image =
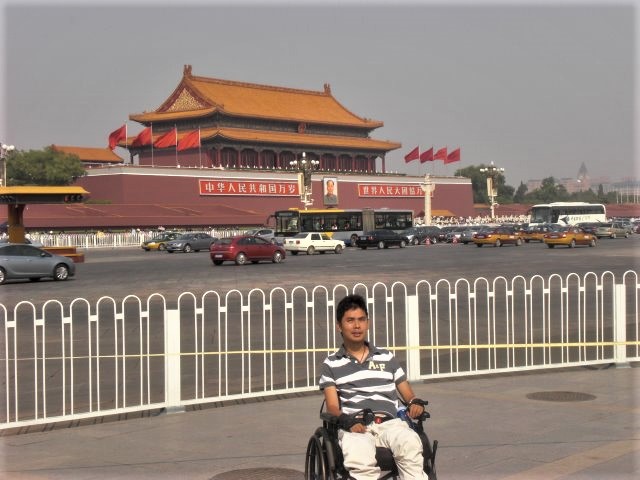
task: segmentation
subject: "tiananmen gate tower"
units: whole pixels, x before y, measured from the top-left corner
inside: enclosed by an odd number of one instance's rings
[[[139,123],[143,130],[136,135],[126,135],[126,126],[111,134],[115,144],[129,153],[123,162],[112,161],[96,148],[98,158],[80,158],[88,167],[86,176],[78,179],[77,184],[90,192],[89,203],[68,205],[34,205],[25,212],[25,226],[32,229],[47,228],[75,229],[171,226],[179,227],[264,225],[275,210],[301,206],[298,179],[299,168],[291,163],[304,155],[316,163],[311,177],[313,207],[413,209],[415,216],[422,216],[424,209],[423,177],[388,172],[385,156],[401,147],[401,143],[373,138],[373,134],[384,122],[361,117],[347,109],[334,97],[328,84],[320,91],[296,89],[195,76],[190,65],[185,65],[181,81],[155,111],[129,114],[129,121]],[[471,180],[463,177],[431,176],[435,189],[431,203],[433,216],[469,216],[474,214]],[[335,181],[338,204],[323,205],[323,188],[328,178]]]

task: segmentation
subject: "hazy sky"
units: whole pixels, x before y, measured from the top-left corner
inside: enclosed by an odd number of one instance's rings
[[[387,169],[414,174],[452,174],[457,168],[491,162],[506,169],[507,182],[514,186],[529,179],[575,177],[583,161],[592,177],[607,176],[615,181],[625,177],[640,177],[635,147],[637,42],[636,37],[637,2],[521,2],[350,1],[246,2],[141,0],[124,2],[0,0],[2,27],[2,77],[0,81],[0,140],[22,149],[40,149],[49,144],[106,147],[108,134],[128,120],[129,114],[157,109],[179,83],[185,64],[192,64],[194,75],[288,87],[317,90],[330,83],[334,97],[355,114],[385,122],[371,136],[403,143],[387,156]],[[462,161],[445,166],[441,162],[404,164],[403,156],[419,144],[424,151],[430,147],[462,148]],[[141,125],[129,121],[129,135],[139,132]]]

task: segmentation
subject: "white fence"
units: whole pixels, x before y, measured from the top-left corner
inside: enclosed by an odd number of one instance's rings
[[[98,231],[91,233],[48,233],[44,232],[28,234],[28,239],[41,243],[46,247],[73,246],[86,249],[101,248],[139,247],[142,242],[152,239],[160,233],[161,231],[132,229],[131,231],[123,232],[118,232]],[[222,238],[241,234],[245,233],[249,228],[204,228],[196,231],[201,232],[205,232],[216,238]],[[187,233],[197,230],[180,230],[176,229],[171,231],[180,231],[180,233]]]
[[[93,304],[78,298],[66,306],[52,299],[37,309],[31,302],[21,302],[10,311],[0,304],[1,368],[4,407],[0,413],[0,429],[160,408],[179,409],[195,404],[315,390],[320,362],[341,343],[335,328],[334,307],[346,293],[360,293],[368,299],[371,319],[370,341],[395,350],[411,380],[609,363],[622,364],[640,360],[638,305],[640,285],[636,271],[628,271],[617,280],[612,273],[523,278],[523,277],[430,282],[425,281],[409,286],[403,283],[345,286],[264,290],[231,291],[223,295],[210,291],[198,297],[188,291],[169,301],[158,293],[144,299],[132,295],[118,301],[105,296]]]

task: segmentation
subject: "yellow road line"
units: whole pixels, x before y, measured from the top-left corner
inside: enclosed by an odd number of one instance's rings
[[[463,351],[472,350],[513,349],[536,349],[590,347],[640,346],[640,341],[628,341],[624,342],[574,342],[542,343],[489,344],[475,345],[442,345],[411,347],[385,347],[392,351],[428,351],[451,350]],[[336,350],[332,348],[302,348],[298,349],[246,350],[213,351],[193,352],[183,352],[178,354],[158,353],[105,354],[96,355],[64,356],[47,356],[44,360],[98,359],[127,358],[137,358],[144,357],[148,358],[170,356],[221,356],[244,355],[263,355],[305,353],[313,354],[318,353],[331,353]],[[27,358],[18,358],[17,361],[34,361],[33,357]],[[4,358],[0,360],[0,364],[4,362]],[[42,361],[42,356],[36,358]],[[13,357],[8,359],[12,361]]]

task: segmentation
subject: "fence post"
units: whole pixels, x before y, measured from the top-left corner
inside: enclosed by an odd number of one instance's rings
[[[181,363],[180,340],[180,321],[179,310],[175,309],[167,309],[165,317],[165,337],[164,341],[165,347],[165,397],[166,413],[173,413],[184,412],[185,410],[181,403]]]
[[[624,284],[615,284],[614,322],[615,362],[617,367],[630,367],[626,354],[626,292]]]
[[[420,378],[420,348],[418,299],[417,295],[408,295],[406,305],[406,317],[407,355],[407,378],[411,381],[416,380]]]

